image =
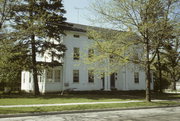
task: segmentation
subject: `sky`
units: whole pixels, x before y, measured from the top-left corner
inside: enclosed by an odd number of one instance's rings
[[[63,0],[64,6],[65,11],[66,9],[66,14],[64,15],[67,19],[67,22],[77,23],[87,25],[91,25],[91,23],[92,22],[88,21],[88,16],[90,13],[88,9],[89,5],[95,0]]]

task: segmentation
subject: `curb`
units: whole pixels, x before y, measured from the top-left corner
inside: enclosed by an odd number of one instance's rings
[[[166,105],[168,106],[154,106],[142,107],[138,107],[122,108],[116,108],[100,109],[96,109],[92,110],[94,109],[80,110],[64,111],[47,112],[32,113],[12,114],[0,114],[0,118],[4,118],[19,117],[34,116],[50,115],[62,114],[66,114],[81,113],[95,112],[99,112],[112,111],[128,110],[136,110],[145,109],[160,108],[176,107],[180,107],[180,105],[176,105],[172,106],[170,105]]]

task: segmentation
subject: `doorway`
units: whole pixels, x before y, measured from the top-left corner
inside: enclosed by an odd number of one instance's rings
[[[111,89],[115,89],[115,83],[116,77],[116,73],[112,73],[110,76],[110,83]]]
[[[102,89],[100,90],[104,90],[105,88],[105,73],[102,73],[102,78],[101,76],[102,84]]]

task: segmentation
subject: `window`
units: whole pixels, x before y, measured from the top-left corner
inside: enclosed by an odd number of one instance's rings
[[[31,74],[29,74],[29,83],[31,83]]]
[[[139,83],[139,73],[138,72],[134,72],[134,81],[135,83]]]
[[[109,60],[112,64],[114,60],[114,56],[112,55],[109,56]]]
[[[135,51],[132,57],[135,63],[138,63],[139,59],[138,53],[136,52]]]
[[[74,35],[75,38],[79,38],[81,36],[77,35]]]
[[[89,83],[93,83],[94,81],[94,71],[92,70],[88,70],[88,81]]]
[[[42,82],[42,76],[41,75],[37,76],[39,77],[39,82]]]
[[[23,75],[23,83],[25,83],[25,72]]]
[[[79,58],[80,54],[80,51],[79,53],[80,49],[78,48],[74,48],[74,55],[73,53],[74,58],[73,56],[74,60],[79,60],[80,56]]]
[[[91,58],[94,56],[94,49],[89,49],[88,52],[88,57]]]
[[[153,73],[150,73],[150,82],[151,84],[153,80],[152,76],[153,78]]]
[[[73,82],[79,82],[79,70],[73,70]]]
[[[88,39],[93,39],[93,37],[92,36],[88,36]]]
[[[52,70],[48,70],[47,73],[47,80],[50,82],[54,81],[53,80],[53,71]]]
[[[55,82],[60,82],[60,70],[55,70]]]

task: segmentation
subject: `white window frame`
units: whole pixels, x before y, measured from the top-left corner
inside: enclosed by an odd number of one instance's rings
[[[73,60],[80,60],[80,48],[76,47],[74,47],[73,50]]]
[[[78,69],[74,70],[73,71],[73,83],[79,83],[80,81],[79,82],[80,77],[79,79],[80,75],[79,77],[80,74]],[[78,72],[77,74],[75,73]],[[78,77],[76,77],[76,76],[77,76]],[[77,78],[77,81],[76,79]]]
[[[90,83],[94,83],[95,78],[94,80],[95,77],[94,76],[94,70],[88,70],[88,82]],[[91,74],[92,74],[92,75],[91,76]]]
[[[134,83],[138,84],[139,82],[139,72],[134,72]]]

